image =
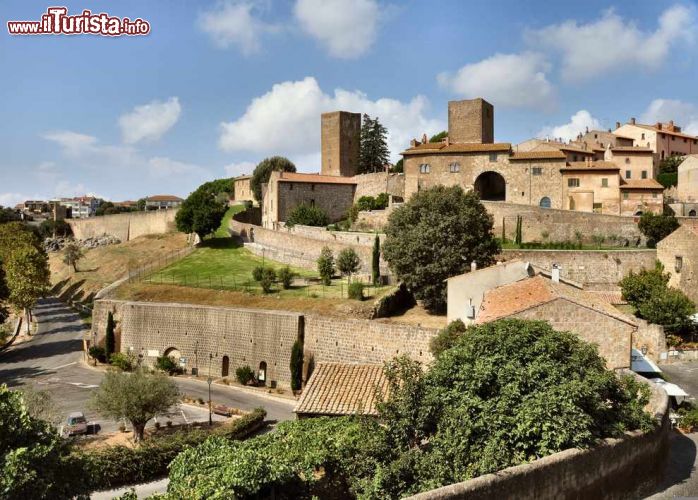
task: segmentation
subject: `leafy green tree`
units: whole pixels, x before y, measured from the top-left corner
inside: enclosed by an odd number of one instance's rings
[[[466,331],[466,327],[462,320],[458,319],[451,322],[434,337],[430,341],[430,350],[436,359],[445,351],[453,346],[464,333]]]
[[[289,214],[285,223],[287,227],[292,227],[296,225],[300,225],[320,227],[325,226],[329,224],[329,219],[325,211],[318,207],[302,203],[293,208]]]
[[[647,239],[647,246],[651,248],[655,247],[657,243],[677,229],[680,225],[677,219],[672,215],[657,215],[650,212],[645,212],[640,218],[638,227],[642,233]]]
[[[50,274],[47,256],[44,250],[38,250],[32,246],[23,246],[13,253],[9,258],[6,265],[6,280],[9,291],[9,302],[18,308],[24,310],[26,321],[26,332],[30,333],[31,319],[31,309],[35,306],[38,299],[48,291],[50,283]]]
[[[296,167],[291,161],[284,157],[278,156],[275,156],[266,158],[259,163],[254,170],[250,182],[250,187],[253,193],[254,197],[258,202],[262,202],[262,185],[268,183],[270,176],[273,171],[288,172],[296,172]]]
[[[395,163],[390,170],[393,173],[403,173],[404,171],[404,162],[402,158]]]
[[[340,273],[350,278],[355,273],[359,270],[361,262],[356,252],[353,248],[345,248],[337,255],[336,266]]]
[[[146,209],[146,203],[147,203],[145,198],[141,198],[137,200],[136,206],[138,211],[145,211]]]
[[[65,245],[63,252],[63,261],[65,264],[73,267],[74,272],[78,272],[77,268],[77,264],[85,255],[84,251],[77,242],[72,241]]]
[[[113,317],[113,313],[110,311],[108,312],[105,339],[105,356],[108,361],[115,352],[115,322]]]
[[[302,389],[303,354],[303,344],[299,338],[294,343],[292,347],[290,362],[291,382],[291,387],[294,391]]]
[[[389,194],[384,192],[379,194],[378,194],[375,199],[374,209],[379,210],[385,209],[388,206],[389,202]]]
[[[324,285],[329,286],[335,269],[334,257],[330,248],[326,246],[321,249],[321,253],[317,261],[318,272],[322,281]]]
[[[196,233],[201,240],[218,229],[227,209],[227,204],[217,199],[217,193],[209,187],[203,185],[188,196],[181,205],[175,217],[176,225],[178,230],[185,233]]]
[[[129,420],[133,428],[135,441],[140,443],[143,439],[145,426],[149,420],[178,403],[180,399],[179,391],[175,383],[164,374],[159,372],[150,373],[144,369],[140,368],[131,373],[112,371],[107,372],[94,395],[93,402],[95,409],[107,417]]]
[[[422,300],[427,309],[434,312],[444,311],[446,303],[446,279],[468,271],[471,261],[476,261],[479,267],[487,267],[495,262],[495,257],[500,251],[500,244],[493,234],[493,221],[474,192],[465,193],[460,186],[437,186],[417,193],[408,202],[390,214],[386,231],[386,237],[383,247],[383,255],[398,279],[404,283],[417,298]]]
[[[30,229],[24,222],[10,222],[5,224],[0,224],[0,260],[7,264],[12,253],[26,247],[33,247],[40,251],[44,248],[39,235]]]
[[[260,285],[264,293],[270,293],[272,289],[273,284],[276,279],[276,273],[274,269],[270,267],[264,267],[261,274]]]
[[[655,268],[648,270],[643,268],[637,273],[631,270],[619,283],[622,294],[622,298],[636,309],[643,303],[652,297],[663,293],[667,290],[670,277],[669,273],[664,273],[664,266],[657,260]]]
[[[56,220],[48,219],[39,224],[39,233],[42,238],[61,237],[65,237],[72,236],[72,229],[68,223],[63,220]]]
[[[661,293],[652,295],[649,299],[639,304],[637,311],[637,315],[651,323],[678,328],[691,324],[690,317],[695,311],[695,305],[682,291],[672,287],[670,287]]]
[[[290,289],[294,278],[297,276],[297,273],[292,270],[289,266],[285,266],[278,270],[277,274],[278,278],[281,282],[284,289]]]
[[[381,172],[389,161],[390,153],[387,144],[387,129],[380,123],[378,118],[373,119],[368,115],[364,113],[360,136],[360,152],[358,173],[364,173]]]
[[[678,155],[672,155],[667,157],[660,161],[659,166],[659,173],[678,173],[678,168],[683,161],[685,157]]]
[[[8,222],[19,221],[20,217],[18,213],[14,210],[8,207],[4,207],[0,206],[0,225]]]
[[[448,136],[448,132],[444,130],[432,136],[429,140],[430,143],[434,143],[441,142]]]
[[[372,251],[372,280],[374,285],[377,285],[380,279],[380,238],[376,234]]]
[[[372,196],[362,196],[357,200],[356,205],[359,211],[369,211],[375,209],[376,199]]]

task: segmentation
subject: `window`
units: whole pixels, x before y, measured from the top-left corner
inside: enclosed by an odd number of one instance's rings
[[[315,206],[315,201],[316,200],[312,199],[310,201],[310,206],[313,207]]]
[[[542,208],[551,208],[551,202],[550,198],[546,196],[546,197],[541,198],[539,205]]]
[[[662,150],[661,153],[661,159],[664,159],[665,157],[665,151]]]
[[[293,190],[294,186],[294,184],[293,183],[289,183],[289,191]]]
[[[631,179],[631,172],[630,170],[626,170],[625,173],[625,178],[627,179]]]
[[[642,179],[646,179],[648,178],[648,174],[646,170],[643,170],[641,173],[641,177]]]
[[[421,164],[420,167],[420,173],[425,174],[431,173],[430,172],[430,165],[428,164]]]
[[[623,192],[623,199],[628,199],[628,192]]]
[[[625,158],[625,163],[628,164],[631,162],[630,158],[628,157]]]
[[[568,178],[568,183],[567,181],[568,187],[579,187],[580,185],[580,179],[578,178]]]
[[[655,192],[653,192],[652,195],[653,198],[657,198],[658,194]]]
[[[696,217],[697,213],[696,210],[693,209],[689,211],[688,216],[691,217]]]
[[[596,132],[594,135],[595,140],[596,139],[598,138],[598,134]]]
[[[671,140],[672,138],[672,141],[675,141],[675,136],[672,136]]]
[[[311,191],[314,191],[315,189],[315,184],[311,184]]]
[[[593,212],[596,213],[602,213],[602,207],[603,207],[602,203],[593,203]]]
[[[608,187],[608,178],[602,178],[601,181],[601,186],[604,187]]]
[[[457,173],[460,171],[460,167],[459,163],[455,162],[456,163],[452,163],[449,165],[449,169],[451,173]]]
[[[576,154],[575,155],[574,154],[572,158],[573,160],[574,161],[578,161],[578,158]]]
[[[687,143],[687,139],[685,137],[683,140],[684,143]]]
[[[497,153],[490,153],[489,156],[489,161],[492,162],[496,162],[497,160]]]
[[[532,167],[532,175],[537,176],[538,176],[542,175],[542,171],[543,171],[542,167]]]
[[[645,140],[645,133],[642,133],[641,136],[641,140]]]

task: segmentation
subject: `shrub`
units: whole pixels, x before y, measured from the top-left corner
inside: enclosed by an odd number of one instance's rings
[[[357,200],[356,205],[359,211],[369,211],[375,209],[375,205],[376,201],[374,197],[370,196],[362,196]]]
[[[252,276],[254,280],[258,282],[262,280],[263,273],[264,271],[264,267],[262,266],[256,266],[252,271]]]
[[[273,284],[276,278],[276,273],[273,268],[269,267],[264,268],[262,273],[262,277],[260,281],[260,285],[264,293],[268,293],[271,292]]]
[[[156,361],[156,368],[165,372],[170,375],[179,374],[183,372],[183,370],[172,357],[168,356],[159,356]]]
[[[651,248],[656,247],[656,244],[677,229],[680,225],[677,219],[672,215],[658,215],[648,212],[642,215],[638,224],[638,228],[647,239],[647,246]]]
[[[344,248],[339,254],[336,261],[337,268],[343,275],[350,276],[358,271],[360,264],[360,259],[356,252],[353,248]]]
[[[126,354],[120,353],[115,353],[110,356],[109,361],[111,365],[116,367],[123,371],[132,371],[134,362],[133,356]]]
[[[351,299],[360,301],[364,300],[364,284],[360,282],[356,281],[349,284],[348,289],[348,297]]]
[[[388,206],[389,202],[389,194],[384,192],[378,195],[375,199],[374,208],[376,210],[380,210],[384,209]]]
[[[236,378],[240,384],[245,385],[253,381],[255,377],[252,369],[249,365],[245,365],[236,369]]]
[[[680,408],[678,411],[679,417],[680,415],[679,425],[682,429],[686,429],[690,432],[693,432],[698,429],[698,408],[692,407],[686,408]]]
[[[290,289],[293,279],[298,275],[288,266],[283,266],[278,272],[278,278],[282,284],[284,289]]]
[[[93,346],[89,348],[88,353],[90,357],[97,360],[102,363],[106,363],[106,356],[105,349],[100,346]]]
[[[458,319],[450,323],[444,328],[434,337],[430,341],[430,350],[436,359],[445,351],[454,346],[458,340],[466,331],[466,327],[462,320]]]
[[[334,273],[334,259],[332,251],[326,246],[322,248],[320,256],[317,261],[318,272],[322,280],[323,284],[327,286],[331,284],[331,280]]]
[[[298,338],[294,343],[292,348],[290,361],[291,381],[291,388],[295,391],[301,389],[302,385],[303,355],[303,344]]]
[[[300,204],[293,209],[288,216],[286,222],[286,227],[292,227],[295,225],[301,225],[321,227],[329,225],[329,218],[324,210],[319,207],[305,204]]]

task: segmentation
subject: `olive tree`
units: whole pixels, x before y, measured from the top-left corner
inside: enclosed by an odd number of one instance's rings
[[[78,261],[84,257],[84,251],[77,242],[71,241],[64,247],[63,256],[63,262],[67,265],[72,266],[74,272],[77,272],[77,265]]]
[[[104,415],[115,419],[127,419],[133,427],[135,441],[140,443],[143,439],[145,426],[149,420],[178,403],[180,399],[179,391],[175,383],[163,373],[150,373],[142,367],[131,373],[112,371],[107,372],[93,398],[93,405],[95,409]]]

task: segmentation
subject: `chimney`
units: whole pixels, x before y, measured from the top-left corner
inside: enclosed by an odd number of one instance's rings
[[[586,133],[589,133],[589,128],[587,125],[586,129]]]
[[[417,140],[413,138],[410,142],[410,146],[413,147],[415,147],[418,143],[418,141]]]
[[[656,128],[659,130],[662,130],[662,124],[661,122],[657,122],[656,124]]]
[[[616,128],[620,128],[620,122],[616,122]]]
[[[424,133],[422,137],[422,143],[425,144],[429,141],[428,140],[426,133]]]
[[[633,116],[630,120],[630,122],[633,126],[634,125],[636,124],[636,120]]]
[[[551,278],[553,282],[559,283],[560,281],[560,267],[558,264],[554,263],[552,266]]]
[[[471,272],[476,271],[477,269],[477,265],[476,261],[472,261],[470,265],[470,268]]]

